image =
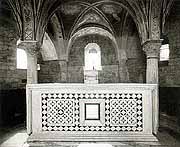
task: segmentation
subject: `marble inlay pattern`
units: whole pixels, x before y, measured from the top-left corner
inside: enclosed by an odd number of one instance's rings
[[[139,132],[143,131],[142,98],[142,94],[138,93],[41,93],[42,107],[42,130],[45,131],[128,131]],[[104,125],[94,126],[88,126],[80,124],[80,104],[79,100],[83,99],[92,99],[90,100],[104,99],[105,101],[104,109],[105,111],[103,112],[105,121]]]
[[[74,115],[74,100],[70,99],[71,100],[67,99],[69,100],[63,99],[48,99],[47,102],[47,121],[49,126],[66,125],[73,125]]]

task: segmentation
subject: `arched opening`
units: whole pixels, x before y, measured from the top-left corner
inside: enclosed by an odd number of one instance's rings
[[[101,51],[99,45],[95,43],[88,43],[85,48],[84,54],[85,58],[84,56],[85,61],[84,72],[84,83],[98,83],[98,71],[101,70],[102,70],[101,63]]]
[[[84,51],[85,55],[85,65],[84,70],[102,70],[101,63],[101,53],[99,45],[98,45],[95,43],[89,43],[85,48],[85,53]]]

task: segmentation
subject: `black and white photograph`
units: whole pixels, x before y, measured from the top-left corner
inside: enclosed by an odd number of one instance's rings
[[[0,0],[0,147],[180,147],[180,0]]]

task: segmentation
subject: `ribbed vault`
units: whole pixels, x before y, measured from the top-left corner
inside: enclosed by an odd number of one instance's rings
[[[43,36],[42,35],[45,30],[47,24],[49,19],[54,15],[54,13],[60,10],[63,18],[63,11],[65,16],[69,15],[73,16],[74,15],[76,16],[71,19],[73,28],[80,17],[90,9],[94,9],[105,18],[109,18],[108,19],[111,25],[115,24],[109,20],[110,17],[119,20],[119,14],[122,9],[124,9],[130,14],[134,21],[138,30],[140,38],[142,43],[149,39],[156,39],[161,36],[158,34],[154,35],[154,33],[159,33],[160,27],[159,29],[160,19],[160,15],[162,8],[164,15],[163,21],[168,13],[170,7],[173,0],[168,1],[166,0],[157,0],[159,1],[151,0],[103,0],[105,1],[99,0],[74,0],[76,1],[68,0],[27,0],[8,0],[11,7],[12,8],[16,18],[20,34],[21,34],[21,39],[24,40],[28,39],[41,40]]]
[[[19,35],[22,40],[36,40],[42,43],[43,37],[45,31],[51,33],[48,29],[49,29],[50,23],[54,26],[53,22],[57,24],[57,20],[59,21],[59,27],[62,33],[61,42],[60,40],[61,46],[56,44],[57,38],[53,39],[52,40],[58,50],[64,50],[62,51],[57,51],[58,54],[65,53],[68,46],[68,42],[74,34],[78,31],[87,27],[96,27],[101,28],[107,31],[113,35],[117,39],[123,32],[127,17],[131,17],[136,27],[141,45],[148,40],[159,40],[165,23],[166,18],[170,10],[173,0],[120,0],[8,0],[9,4],[13,10],[19,31]],[[55,16],[57,17],[56,21],[51,19]],[[121,48],[121,43],[118,43],[118,48]],[[53,32],[57,32],[56,28]],[[55,36],[49,35],[52,38]]]

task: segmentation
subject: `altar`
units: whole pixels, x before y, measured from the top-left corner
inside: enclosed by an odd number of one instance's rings
[[[114,141],[157,141],[156,137],[153,134],[157,131],[158,109],[157,84],[61,84],[56,83],[52,84],[27,84],[27,129],[29,136],[27,142],[32,145],[35,142],[45,142],[43,143],[51,142],[76,141],[80,142],[89,141],[109,142]]]

